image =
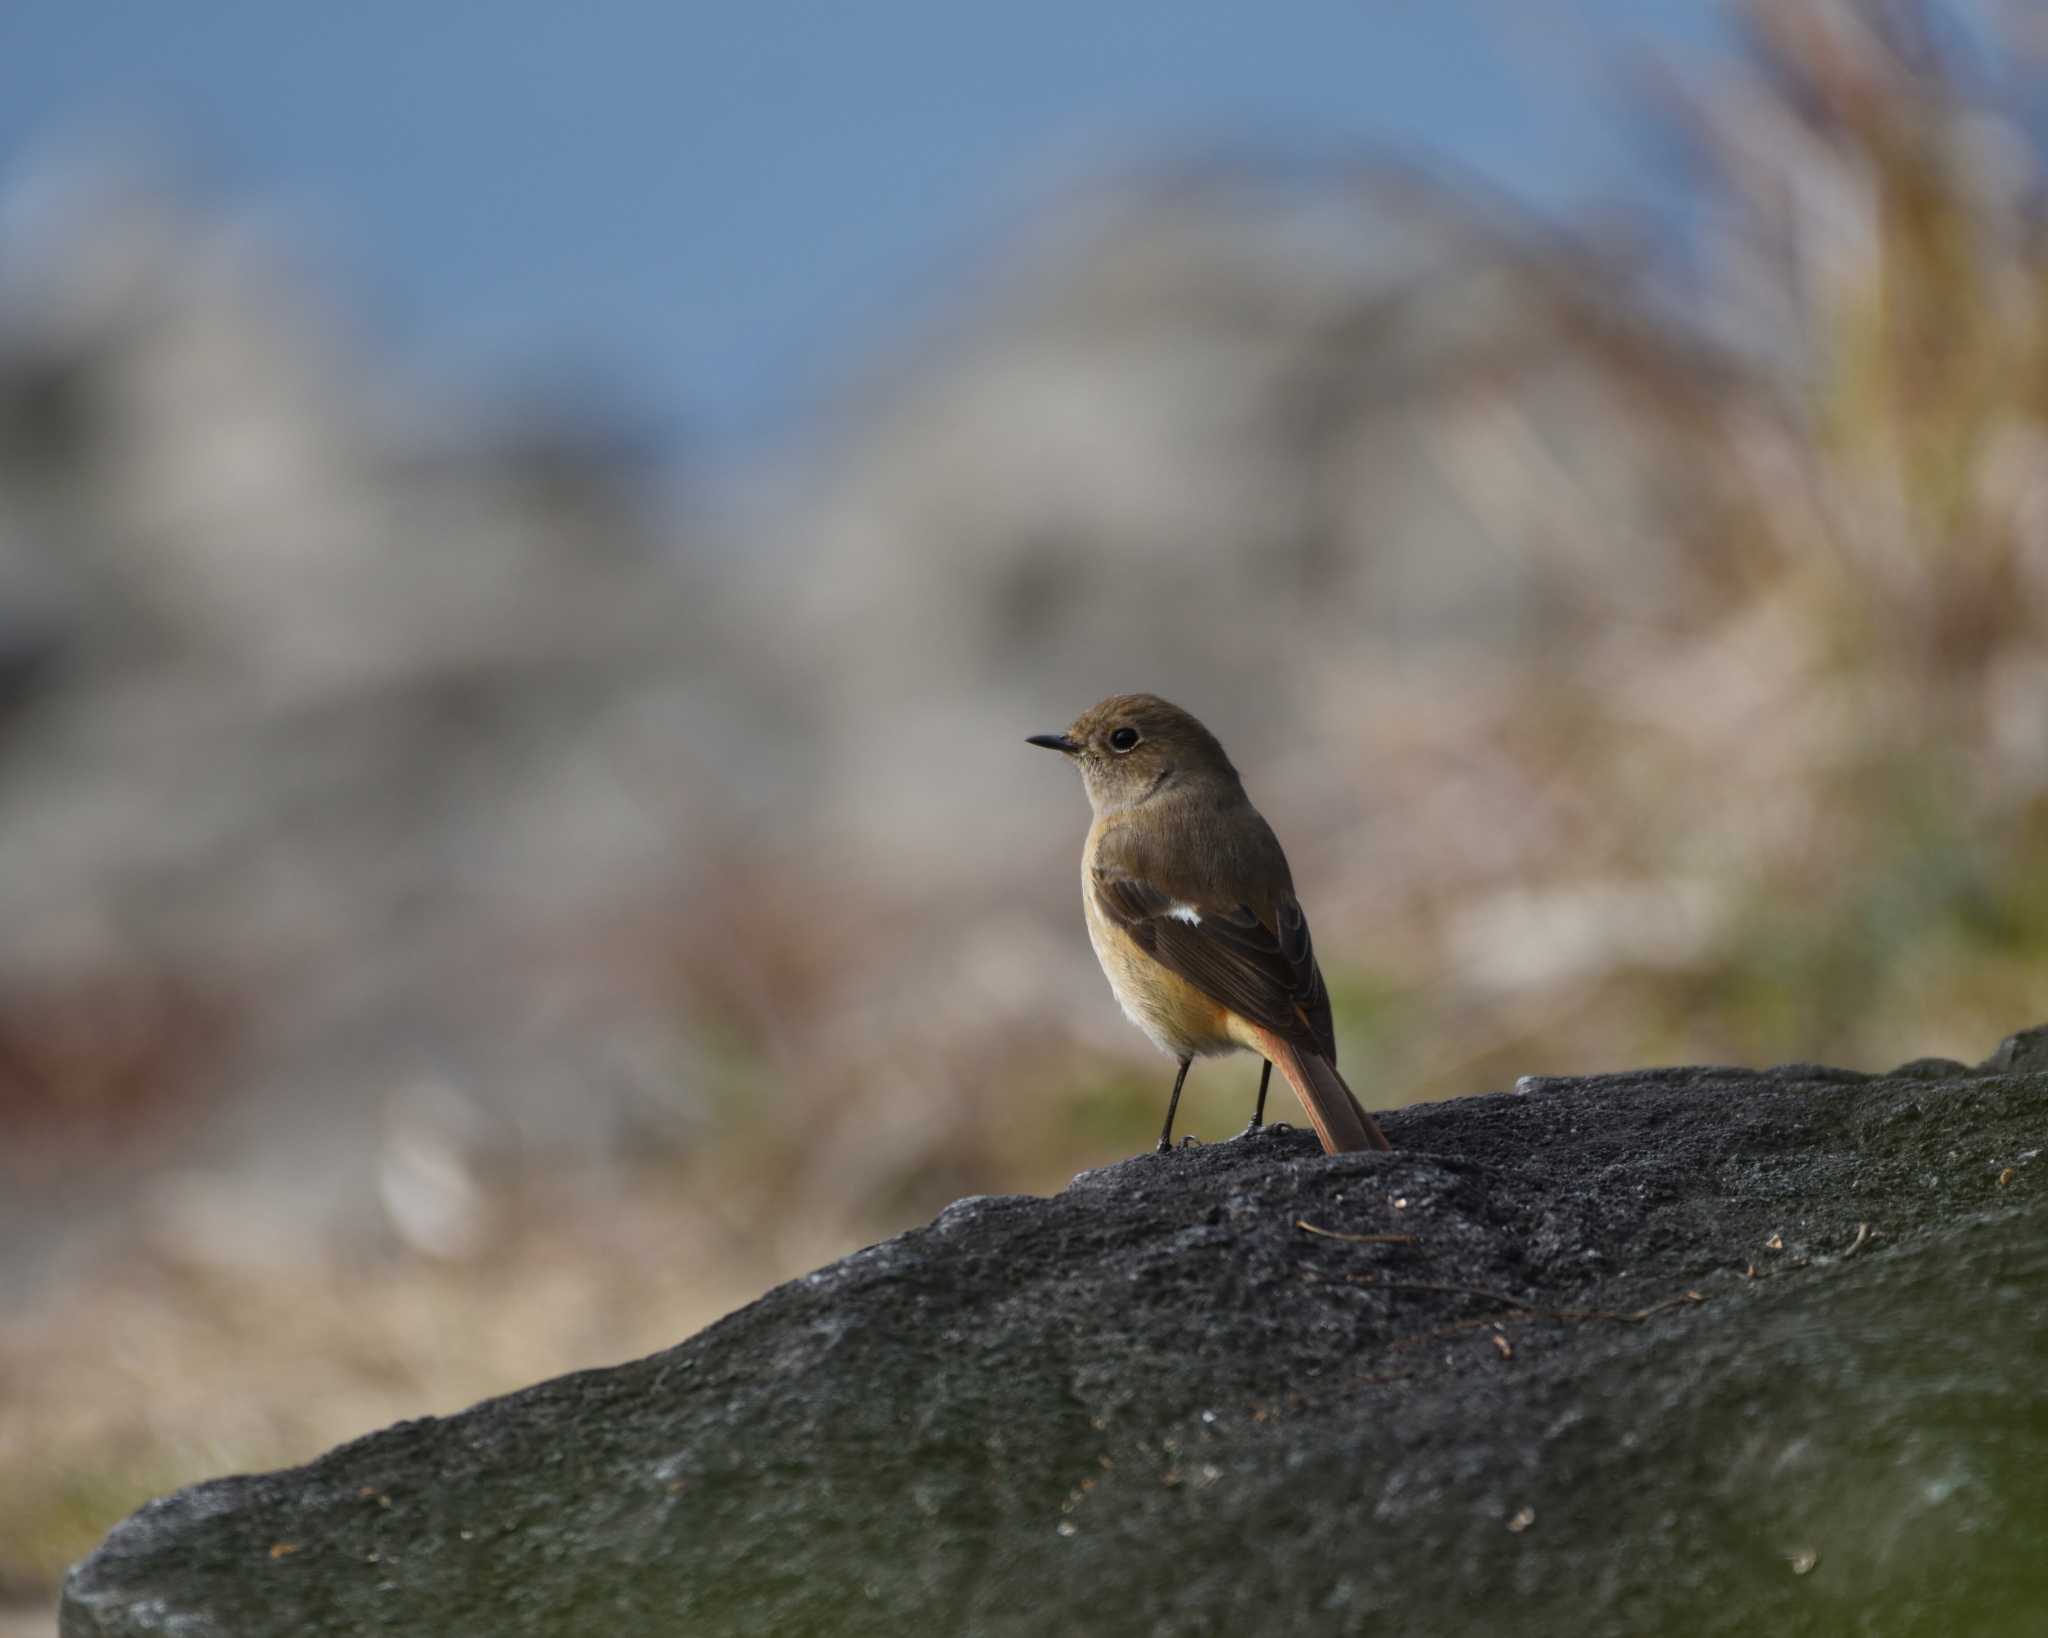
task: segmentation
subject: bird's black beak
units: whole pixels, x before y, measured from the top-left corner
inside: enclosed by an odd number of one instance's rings
[[[1027,737],[1027,743],[1060,751],[1067,754],[1075,754],[1083,749],[1083,745],[1064,734],[1038,734]]]

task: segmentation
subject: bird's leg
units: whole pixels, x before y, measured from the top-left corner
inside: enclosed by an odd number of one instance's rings
[[[1265,1060],[1262,1065],[1262,1070],[1254,1115],[1247,1130],[1255,1132],[1261,1129],[1264,1123],[1263,1117],[1266,1104],[1272,1067],[1271,1060]]]
[[[1272,1069],[1272,1060],[1266,1060],[1263,1065],[1255,1112],[1243,1135],[1250,1135],[1269,1129],[1278,1132],[1287,1132],[1293,1129],[1286,1121],[1276,1121],[1270,1129],[1265,1126],[1263,1117]]]
[[[1155,1150],[1163,1154],[1171,1149],[1171,1133],[1177,1107],[1185,1079],[1192,1062],[1192,1056],[1180,1058],[1178,1073],[1174,1083],[1164,1124]]]

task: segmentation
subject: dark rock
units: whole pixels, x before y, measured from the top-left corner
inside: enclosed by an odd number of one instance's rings
[[[1848,1085],[1861,1084],[1877,1078],[1865,1072],[1808,1062],[1794,1062],[1774,1066],[1761,1072],[1774,1079],[1797,1082]]]
[[[2042,1025],[2007,1037],[1981,1067],[1981,1072],[2000,1073],[2021,1070],[2035,1070],[2048,1069],[2048,1025]]]
[[[1324,1158],[1303,1133],[1266,1133],[1090,1171],[1057,1198],[984,1197],[784,1287],[670,1352],[370,1435],[294,1471],[205,1482],[144,1507],[70,1575],[61,1614],[65,1638],[142,1634],[270,1635],[1073,1634],[2011,1634],[2039,1632],[2048,1594],[2048,1216],[2037,1157],[2048,1118],[2048,1073],[1894,1080],[1801,1071],[1794,1076],[1727,1070],[1543,1081],[1536,1092],[1411,1108],[1386,1118],[1397,1152]]]
[[[1949,1079],[1969,1075],[1979,1072],[1956,1060],[1935,1056],[1912,1059],[1892,1070],[1886,1078],[1897,1080],[1928,1080]]]

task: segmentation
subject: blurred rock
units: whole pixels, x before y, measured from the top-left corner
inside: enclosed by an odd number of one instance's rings
[[[1982,1065],[1982,1073],[2002,1073],[2020,1071],[2036,1071],[2048,1066],[2048,1026],[2039,1026],[2008,1036]]]
[[[291,1471],[198,1484],[143,1508],[70,1575],[61,1612],[64,1635],[462,1634],[1248,1632],[1945,1634],[2027,1632],[2048,1593],[2048,1435],[2037,1384],[2048,1345],[2048,1211],[2029,1167],[2048,1108],[2048,1075],[1899,1080],[1791,1069],[1611,1075],[1396,1113],[1393,1154],[1324,1158],[1304,1134],[1276,1132],[1088,1172],[1056,1198],[981,1198],[786,1286],[667,1354],[553,1381],[447,1419],[406,1422]]]
[[[876,849],[916,853],[943,871],[963,856],[948,838],[964,824],[1031,827],[990,813],[1015,734],[1064,723],[1099,696],[1139,687],[1187,700],[1233,748],[1286,734],[1289,753],[1339,740],[1357,713],[1350,696],[1387,657],[1454,640],[1503,658],[1556,641],[1594,563],[1617,604],[1669,595],[1669,562],[1655,516],[1686,484],[1561,319],[1542,236],[1424,179],[1360,165],[1217,160],[1141,170],[1082,195],[1012,238],[957,316],[845,405],[839,432],[792,523],[801,572],[776,584],[803,640],[792,648],[853,820]],[[856,777],[881,722],[892,738],[945,753],[893,760],[888,782]]]
[[[148,1162],[188,1204],[198,1177],[246,1244],[287,1178],[294,1226],[374,1239],[386,1105],[429,1076],[487,1112],[499,1152],[605,1156],[688,1112],[674,1030],[615,959],[614,933],[688,879],[690,827],[728,811],[722,793],[693,774],[693,730],[726,709],[702,679],[724,669],[714,610],[649,486],[634,440],[548,403],[473,404],[429,389],[346,324],[270,227],[230,217],[150,175],[71,181],[65,207],[13,244],[0,289],[0,926],[0,1115],[13,1184],[59,1211],[95,1210],[67,1175]],[[107,992],[150,998],[123,1039],[138,1095],[43,1037],[86,1008],[105,1037]],[[43,1239],[23,1232],[0,1260],[0,1290]]]

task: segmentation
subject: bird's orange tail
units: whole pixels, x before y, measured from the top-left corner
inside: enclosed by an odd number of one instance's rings
[[[1296,1048],[1270,1032],[1258,1030],[1262,1052],[1284,1075],[1310,1119],[1327,1154],[1371,1149],[1388,1150],[1392,1147],[1371,1115],[1364,1110],[1332,1064],[1317,1053]]]

